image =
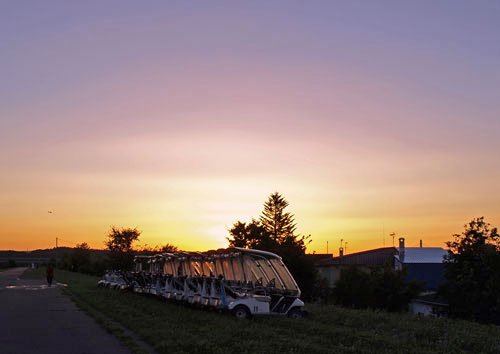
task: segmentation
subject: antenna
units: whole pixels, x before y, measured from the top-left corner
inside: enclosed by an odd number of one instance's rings
[[[383,224],[382,232],[383,246],[384,248],[385,246],[385,225]]]

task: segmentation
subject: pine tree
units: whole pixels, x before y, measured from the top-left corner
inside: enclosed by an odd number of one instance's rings
[[[277,191],[269,196],[268,200],[264,205],[264,209],[260,218],[261,223],[266,230],[271,233],[275,242],[282,243],[288,238],[293,238],[296,229],[296,225],[294,221],[294,215],[284,210],[289,204]]]
[[[285,263],[297,282],[305,299],[310,297],[316,277],[316,273],[312,259],[306,256],[306,246],[311,241],[309,236],[295,235],[296,226],[293,214],[284,211],[289,203],[277,192],[270,195],[267,201],[264,205],[264,209],[258,221],[254,219],[249,223],[239,221],[234,224],[232,228],[228,230],[230,235],[227,239],[231,247],[244,247],[263,250],[275,253],[282,257]]]

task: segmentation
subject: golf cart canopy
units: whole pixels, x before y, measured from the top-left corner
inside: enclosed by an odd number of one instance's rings
[[[199,252],[179,252],[165,253],[147,257],[136,257],[136,270],[146,270],[145,262],[149,264],[149,272],[160,273],[174,277],[184,276],[189,277],[216,277],[227,281],[251,283],[256,286],[260,286],[300,294],[300,291],[295,281],[282,261],[281,257],[273,253],[264,251],[240,248],[230,248]]]

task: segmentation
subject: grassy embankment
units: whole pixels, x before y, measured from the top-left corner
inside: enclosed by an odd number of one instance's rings
[[[277,317],[265,317],[241,321],[226,315],[164,302],[157,299],[121,291],[98,288],[96,284],[98,278],[75,273],[56,270],[56,280],[68,284],[67,291],[77,304],[102,321],[106,316],[120,323],[137,334],[161,353],[219,353],[223,352],[246,353],[296,352],[323,353],[468,353],[500,353],[500,327],[483,325],[459,320],[420,318],[405,314],[392,314],[381,312],[345,309],[334,306],[309,305],[308,309],[311,314],[310,318],[299,320]]]

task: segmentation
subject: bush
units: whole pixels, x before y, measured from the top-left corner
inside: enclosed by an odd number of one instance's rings
[[[389,265],[381,267],[373,267],[368,271],[364,271],[357,267],[352,267],[342,270],[340,278],[333,292],[334,301],[341,306],[359,308],[366,308],[381,309],[393,312],[397,312],[406,311],[410,302],[416,297],[423,288],[422,285],[416,282],[405,282],[405,273],[394,269]]]

